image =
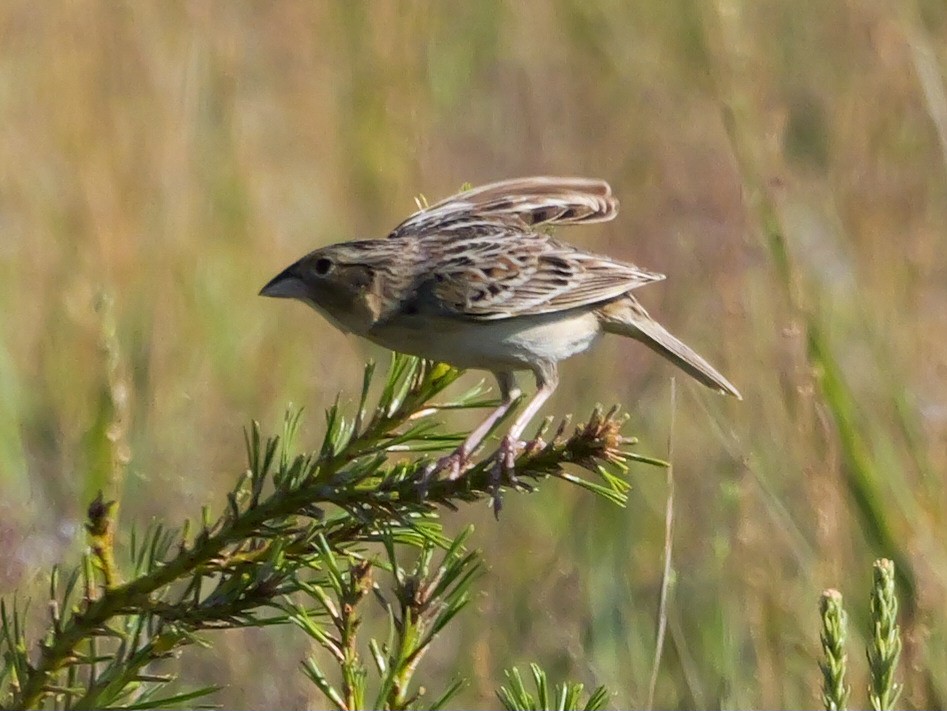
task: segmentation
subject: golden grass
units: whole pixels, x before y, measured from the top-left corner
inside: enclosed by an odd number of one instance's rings
[[[719,0],[697,12],[691,3],[557,0],[547,3],[6,3],[0,6],[0,280],[0,592],[32,588],[50,562],[76,554],[83,507],[101,484],[121,498],[125,524],[155,515],[174,523],[216,501],[243,464],[241,428],[252,417],[275,422],[289,400],[308,407],[309,441],[318,441],[319,413],[340,389],[355,394],[363,359],[381,352],[342,336],[300,306],[264,302],[255,293],[275,271],[318,244],[384,233],[412,208],[416,192],[438,199],[464,183],[532,173],[586,174],[608,178],[623,204],[617,222],[563,236],[670,275],[641,294],[654,313],[733,378],[747,401],[730,403],[685,384],[677,401],[675,574],[656,706],[808,707],[817,703],[818,592],[852,579],[863,590],[872,559],[900,555],[916,589],[914,601],[902,589],[906,650],[905,704],[932,707],[947,698],[941,642],[947,637],[947,509],[943,473],[947,467],[947,129],[944,109],[947,15],[939,3],[762,3]],[[488,705],[502,666],[536,658],[553,674],[610,685],[620,705],[642,704],[647,695],[663,544],[664,478],[642,467],[627,511],[560,489],[509,503],[498,525],[484,509],[476,536],[493,567],[482,583],[482,611],[441,642],[435,666],[447,676],[458,663],[472,670],[465,702]],[[549,412],[581,410],[596,400],[625,403],[644,446],[660,456],[669,422],[668,367],[633,344],[609,342],[568,364]],[[228,685],[217,700],[227,707],[293,707],[318,703],[297,667],[304,645],[291,631],[226,635],[215,657],[188,658],[187,676]],[[855,640],[868,603],[847,592]],[[863,689],[864,667],[853,661],[852,686]],[[827,362],[841,380],[825,380]]]

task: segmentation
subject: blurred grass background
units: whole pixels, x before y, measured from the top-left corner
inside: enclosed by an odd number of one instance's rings
[[[894,555],[903,573],[906,705],[931,708],[947,701],[947,105],[947,9],[940,0],[799,2],[793,0],[477,2],[10,2],[0,4],[0,593],[43,590],[46,568],[81,551],[83,508],[100,486],[121,499],[124,528],[155,515],[173,524],[214,504],[244,466],[241,427],[254,417],[274,428],[289,401],[307,407],[308,441],[319,441],[320,413],[341,389],[355,396],[364,359],[385,353],[339,334],[301,305],[263,301],[256,292],[277,270],[317,245],[383,234],[413,209],[417,192],[437,200],[462,185],[527,174],[578,174],[607,178],[623,204],[615,223],[563,233],[567,239],[668,274],[668,280],[639,292],[652,313],[722,369],[744,393],[744,403],[729,402],[680,379],[674,443],[676,477],[675,576],[656,704],[660,707],[816,707],[818,593],[831,584],[846,592],[854,626],[864,622],[872,559]],[[473,680],[461,699],[469,706],[488,705],[503,666],[537,659],[553,674],[610,686],[617,706],[642,705],[647,695],[662,566],[664,473],[641,466],[626,511],[560,486],[508,499],[499,524],[483,509],[461,512],[452,525],[474,517],[490,568],[474,613],[439,643],[432,674],[446,679],[460,664]],[[596,350],[564,364],[563,383],[546,412],[585,414],[596,401],[624,403],[644,453],[663,455],[671,416],[668,365],[633,343],[607,338]],[[185,678],[226,685],[216,700],[228,708],[320,707],[323,703],[297,670],[306,642],[290,629],[221,634],[213,651],[186,657]],[[853,684],[864,689],[864,659],[854,653]]]

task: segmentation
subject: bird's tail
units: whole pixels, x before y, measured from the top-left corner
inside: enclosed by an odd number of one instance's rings
[[[621,299],[606,305],[598,310],[603,329],[607,332],[630,337],[641,342],[680,368],[701,383],[723,394],[728,394],[742,400],[740,393],[731,383],[702,357],[656,322],[632,296],[626,295]]]

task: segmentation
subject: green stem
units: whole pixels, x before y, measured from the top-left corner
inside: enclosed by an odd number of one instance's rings
[[[330,485],[334,477],[352,458],[350,447],[381,438],[387,431],[410,419],[413,409],[399,417],[380,418],[369,425],[369,431],[354,440],[337,456],[315,462],[306,483],[295,489],[278,491],[253,507],[224,517],[217,531],[197,538],[191,549],[182,545],[178,555],[146,575],[106,590],[98,599],[88,601],[86,609],[75,615],[54,634],[51,641],[43,646],[40,660],[29,672],[19,692],[12,699],[11,708],[35,708],[47,692],[52,676],[68,663],[78,645],[104,626],[108,620],[136,606],[146,606],[149,595],[208,565],[230,546],[260,535],[268,522],[288,517],[320,505],[335,505],[345,509],[357,505],[363,508],[364,517],[325,533],[330,545],[377,538],[377,532],[387,525],[398,524],[406,514],[438,504],[453,507],[453,502],[478,500],[491,495],[493,490],[489,464],[482,463],[458,480],[436,480],[423,492],[417,484],[420,464],[389,485],[381,473],[382,485],[375,489]],[[560,475],[562,462],[572,462],[592,468],[608,462],[622,461],[621,418],[596,413],[586,426],[578,428],[570,438],[558,438],[543,448],[521,454],[515,464],[514,475],[522,479]],[[364,509],[367,504],[373,511],[371,516]],[[574,482],[575,476],[562,475]]]

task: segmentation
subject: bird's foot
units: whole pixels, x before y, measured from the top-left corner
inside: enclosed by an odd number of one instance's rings
[[[502,507],[500,491],[501,485],[505,483],[513,487],[520,487],[532,490],[529,486],[521,482],[515,475],[515,463],[518,451],[522,448],[528,448],[528,444],[516,440],[507,434],[501,441],[500,446],[494,457],[494,463],[490,471],[490,483],[493,511],[497,518]]]
[[[533,455],[543,450],[548,444],[541,438],[543,437],[537,435],[534,439],[525,442],[523,454],[528,455]]]
[[[422,496],[426,496],[430,483],[439,475],[444,473],[449,481],[458,480],[467,470],[471,463],[469,453],[462,447],[426,466],[421,475],[419,487]]]

